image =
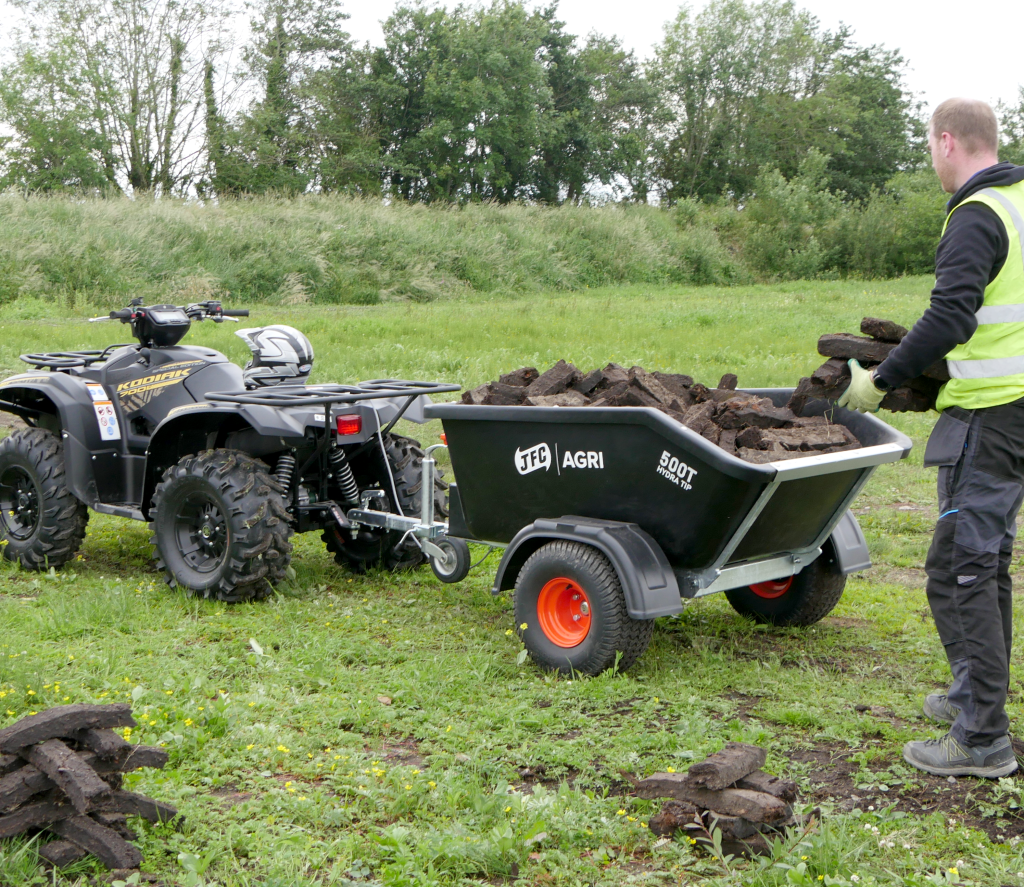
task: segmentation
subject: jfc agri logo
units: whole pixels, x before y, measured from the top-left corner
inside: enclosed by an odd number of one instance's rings
[[[551,451],[547,443],[541,443],[524,450],[517,448],[515,455],[515,464],[519,475],[525,475],[542,468],[548,470],[552,465]]]

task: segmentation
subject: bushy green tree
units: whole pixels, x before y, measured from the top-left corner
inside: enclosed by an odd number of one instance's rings
[[[919,128],[912,101],[902,86],[903,61],[899,54],[876,47],[866,49],[855,46],[847,29],[823,33],[814,17],[781,0],[748,3],[743,0],[715,0],[696,15],[686,6],[666,28],[664,41],[657,47],[649,70],[669,120],[659,150],[659,167],[669,201],[690,196],[713,200],[724,192],[739,198],[751,193],[761,169],[770,165],[785,176],[794,176],[810,148],[830,156],[824,185],[854,198],[864,198],[913,159]]]
[[[66,93],[78,94],[81,90],[78,68],[66,44],[58,44],[38,56],[35,49],[27,46],[20,49],[16,64],[7,69],[0,81],[0,114],[14,133],[0,143],[0,187],[17,187],[28,191],[46,193],[66,190],[93,191],[117,186],[117,173],[108,144],[94,128],[92,115],[80,104],[67,100]],[[58,75],[66,88],[59,91],[47,87]]]
[[[609,184],[621,177],[627,188],[647,188],[645,119],[654,99],[634,57],[615,40],[594,36],[581,45],[557,18],[556,6],[532,12],[519,0],[496,0],[488,7],[457,7],[451,11],[424,5],[402,6],[384,23],[385,45],[374,52],[370,74],[374,92],[373,115],[384,161],[385,189],[405,199],[454,201],[531,199],[549,203],[582,200],[594,182]]]
[[[1001,103],[998,108],[1001,126],[1001,144],[999,154],[1001,160],[1007,161],[1020,165],[1024,165],[1024,87],[1019,87],[1016,105]]]
[[[372,191],[376,188],[375,149],[372,138],[363,131],[364,73],[362,55],[355,49],[343,24],[348,17],[336,0],[263,0],[251,24],[252,40],[244,49],[243,87],[256,94],[246,109],[232,116],[217,107],[212,68],[208,68],[206,88],[207,128],[210,144],[210,185],[215,193],[301,193],[310,189]]]

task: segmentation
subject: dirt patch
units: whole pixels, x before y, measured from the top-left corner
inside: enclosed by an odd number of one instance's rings
[[[1024,776],[1019,771],[1007,782],[969,778],[953,779],[934,776],[918,771],[899,785],[890,768],[903,760],[898,754],[876,758],[866,768],[856,759],[858,752],[840,744],[820,744],[812,747],[794,750],[788,757],[793,763],[807,765],[807,786],[801,796],[808,802],[836,801],[840,810],[846,812],[858,808],[866,811],[871,806],[877,809],[894,805],[896,809],[909,814],[926,815],[938,812],[957,824],[984,831],[992,840],[1000,841],[1024,836],[1024,811],[1011,809],[1010,803],[1019,803],[1024,790]],[[1019,752],[1024,746],[1015,740]]]
[[[230,808],[239,805],[252,797],[252,793],[239,790],[239,787],[235,784],[229,784],[213,790],[210,794],[214,798],[225,807]]]
[[[854,617],[848,617],[830,616],[821,621],[821,625],[836,629],[843,629],[868,628],[872,627],[872,623],[866,619]]]
[[[924,569],[881,566],[875,565],[860,576],[871,581],[903,586],[914,589],[925,589],[927,579]]]
[[[565,768],[559,767],[555,772],[549,771],[547,765],[542,763],[519,767],[517,771],[522,783],[517,786],[517,790],[525,794],[532,794],[535,786],[556,787],[565,781],[570,787],[575,784],[580,775],[579,771],[572,767]],[[614,786],[622,783],[613,782]]]
[[[379,751],[366,746],[366,752],[371,752],[379,756],[380,760],[387,762],[390,766],[409,766],[423,769],[424,765],[424,759],[420,753],[418,741],[410,736],[400,740],[390,741],[385,741]]]

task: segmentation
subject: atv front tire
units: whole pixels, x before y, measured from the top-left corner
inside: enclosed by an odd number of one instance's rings
[[[154,494],[150,512],[156,565],[171,586],[181,585],[197,596],[231,602],[263,599],[271,594],[274,586],[284,579],[290,562],[292,529],[288,521],[284,492],[265,464],[237,450],[217,449],[186,457],[166,471]]]
[[[336,563],[360,574],[376,566],[392,572],[412,569],[426,563],[426,557],[412,539],[402,540],[404,534],[398,531],[381,531],[362,528],[353,540],[352,535],[333,524],[325,529],[321,537]],[[392,510],[394,497],[397,493],[401,513],[405,515],[419,515],[424,452],[419,441],[390,433],[384,439],[384,447],[391,476],[382,479],[379,486],[387,495],[370,506],[384,510]],[[434,470],[434,503],[435,519],[442,520],[448,516],[446,492],[448,484],[443,481],[441,470]]]
[[[15,430],[0,443],[0,538],[4,557],[30,570],[44,570],[61,566],[73,558],[83,540],[88,519],[88,508],[73,495],[67,487],[62,443],[56,435],[39,428]]]

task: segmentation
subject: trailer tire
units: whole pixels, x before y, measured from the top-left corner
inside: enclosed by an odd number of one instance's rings
[[[39,427],[15,430],[0,444],[0,538],[5,543],[1,546],[4,559],[18,562],[24,569],[43,570],[60,567],[74,557],[84,538],[89,515],[87,507],[72,494],[67,485],[62,441],[55,435]]]
[[[593,546],[577,542],[558,540],[542,545],[525,562],[517,577],[514,591],[515,623],[528,654],[538,665],[567,674],[578,673],[596,675],[616,665],[621,672],[632,666],[646,650],[653,634],[654,620],[635,620],[630,618],[619,577],[608,558]]]
[[[818,622],[834,609],[843,594],[847,577],[830,569],[830,557],[824,553],[799,573],[788,579],[725,591],[725,595],[735,611],[760,623],[781,626],[808,626]]]
[[[228,602],[260,600],[272,595],[274,586],[285,579],[292,551],[291,532],[283,489],[264,463],[236,450],[216,449],[185,457],[166,471],[155,490],[150,511],[154,562],[171,587],[181,585],[193,595]]]

